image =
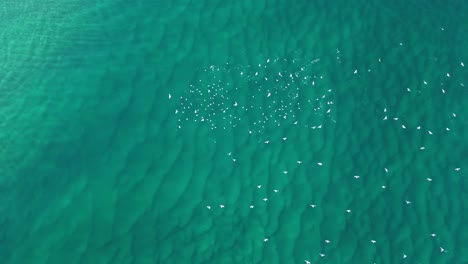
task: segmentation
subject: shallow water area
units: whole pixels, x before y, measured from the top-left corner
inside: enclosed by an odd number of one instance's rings
[[[0,257],[4,263],[227,263],[468,263],[468,233],[462,224],[467,222],[468,195],[467,184],[468,155],[467,126],[468,44],[467,1],[458,1],[334,2],[300,1],[137,1],[54,1],[7,0],[0,6],[0,37],[4,44],[0,50]]]

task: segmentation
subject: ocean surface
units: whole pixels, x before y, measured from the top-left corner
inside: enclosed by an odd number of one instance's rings
[[[147,0],[135,1],[113,0],[94,1],[86,0],[2,0],[0,10],[0,262],[6,264],[235,263],[366,263],[467,264],[468,256],[468,0],[325,1],[321,0]]]

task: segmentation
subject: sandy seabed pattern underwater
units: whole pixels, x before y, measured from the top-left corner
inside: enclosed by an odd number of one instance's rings
[[[467,129],[468,43],[468,1],[348,1],[264,0],[216,1],[165,0],[121,1],[58,1],[5,0],[0,3],[0,247],[1,263],[404,263],[468,263],[467,209],[468,133]]]

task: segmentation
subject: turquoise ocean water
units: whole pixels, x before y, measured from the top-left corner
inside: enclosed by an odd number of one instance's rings
[[[3,0],[0,4],[0,263],[315,263],[435,263],[468,264],[468,139],[468,2],[464,0],[328,1],[286,0],[259,1],[199,0],[88,1],[68,0],[59,1]]]

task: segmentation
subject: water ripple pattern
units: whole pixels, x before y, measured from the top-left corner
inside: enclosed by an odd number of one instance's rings
[[[0,5],[0,256],[2,263],[307,263],[438,263],[459,264],[468,263],[467,209],[468,131],[468,49],[468,1],[390,1],[229,1],[149,0],[135,1],[58,1],[4,0]]]

